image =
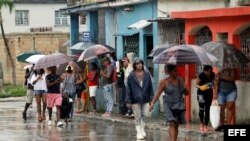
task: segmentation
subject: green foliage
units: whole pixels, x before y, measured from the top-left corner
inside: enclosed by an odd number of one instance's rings
[[[4,85],[2,89],[0,91],[0,98],[13,97],[19,97],[24,96],[26,95],[26,91],[24,87],[23,89],[23,86],[19,85],[15,86],[9,85]]]

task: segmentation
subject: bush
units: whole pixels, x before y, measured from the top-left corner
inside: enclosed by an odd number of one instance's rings
[[[13,86],[11,85],[4,85],[0,92],[0,98],[13,97],[18,97],[25,96],[26,94],[26,92],[25,87],[24,89],[22,85]]]

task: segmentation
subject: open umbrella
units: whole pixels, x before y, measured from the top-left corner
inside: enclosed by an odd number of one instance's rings
[[[25,61],[32,64],[36,64],[38,61],[39,60],[46,55],[42,54],[35,54],[37,55],[33,55],[27,58]]]
[[[210,65],[214,64],[217,60],[214,56],[208,53],[203,49],[200,47],[195,45],[191,45],[183,44],[184,45],[179,45],[171,47],[165,50],[153,59],[153,63],[158,64],[165,64],[169,63],[170,64],[205,64]]]
[[[72,50],[77,50],[81,51],[85,50],[90,47],[96,45],[93,43],[88,43],[80,42],[76,44],[69,48]],[[101,45],[103,46],[110,50],[110,52],[115,52],[115,49],[113,47],[106,45]]]
[[[42,54],[40,52],[32,51],[28,51],[20,54],[16,57],[17,59],[17,61],[25,63],[27,63],[25,60],[29,57],[33,55],[40,54]]]
[[[82,72],[84,70],[76,63],[78,62],[72,61],[67,63],[62,64],[57,67],[56,74],[60,75],[64,73],[66,68],[68,65],[72,66],[77,69],[78,72]]]
[[[89,47],[94,45],[94,43],[90,43],[81,42],[77,43],[69,48],[72,50],[78,50],[82,51],[88,48]]]
[[[106,54],[111,52],[108,48],[103,45],[98,45],[100,44],[96,45],[90,47],[85,50],[84,51],[80,56],[78,60],[79,61],[83,60],[85,61],[90,60],[96,58],[98,58],[99,54],[100,55]]]
[[[149,53],[148,57],[152,57],[150,58],[157,56],[158,55],[165,50],[170,47],[178,45],[179,44],[174,43],[170,44],[168,43],[163,44],[159,45],[155,48]]]
[[[39,61],[35,64],[34,69],[38,69],[50,67],[55,66],[69,62],[73,60],[73,58],[64,54],[60,53],[52,53],[54,54],[47,55],[38,60]]]
[[[242,67],[248,63],[249,61],[249,59],[239,50],[232,44],[227,43],[223,42],[208,42],[200,46],[208,52],[212,54],[216,57],[217,57],[218,61],[215,65],[216,67],[220,69],[233,68],[238,68]]]

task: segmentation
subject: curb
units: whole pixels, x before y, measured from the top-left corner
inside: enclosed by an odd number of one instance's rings
[[[24,97],[12,97],[4,98],[0,98],[0,102],[12,102],[23,101],[27,100],[26,99],[25,95]]]
[[[218,141],[223,141],[224,139],[224,133],[222,132],[211,131],[207,132],[201,132],[198,130],[197,130],[190,128],[190,129],[183,127],[186,125],[180,125],[179,128],[179,134],[184,136],[188,136],[202,138],[210,139]],[[134,121],[130,119],[123,118],[114,116],[108,117],[101,117],[100,113],[95,115],[77,115],[75,116],[80,116],[88,119],[99,120],[101,120],[114,123],[120,123],[128,125],[134,125]],[[162,126],[160,121],[150,121],[146,123],[146,128],[155,130],[168,131],[168,127],[164,126]]]

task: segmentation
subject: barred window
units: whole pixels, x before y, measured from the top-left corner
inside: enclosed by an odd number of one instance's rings
[[[18,25],[29,25],[29,10],[16,10],[15,13],[15,24]]]
[[[58,26],[58,25],[63,26],[67,26],[68,24],[68,20],[66,15],[62,15],[59,11],[55,11],[55,25]]]

